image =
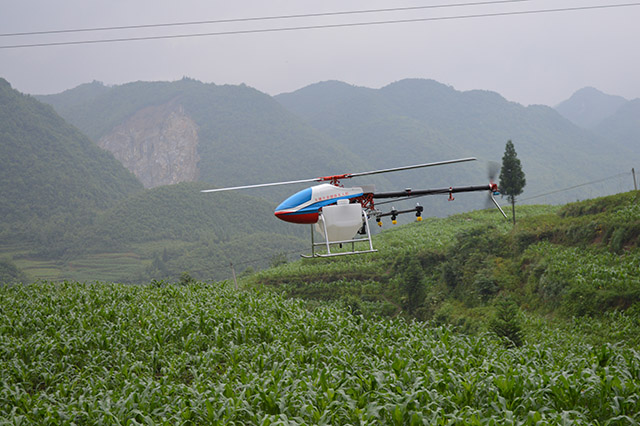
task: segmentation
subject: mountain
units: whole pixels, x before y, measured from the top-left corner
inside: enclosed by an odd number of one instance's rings
[[[500,161],[507,140],[513,140],[528,180],[522,199],[574,186],[631,168],[632,149],[624,147],[610,151],[601,135],[573,124],[551,108],[542,106],[523,106],[506,100],[497,93],[477,90],[461,92],[432,80],[407,79],[376,90],[334,81],[323,82],[272,98],[250,87],[207,84],[186,78],[175,82],[137,82],[109,88],[95,82],[59,94],[40,97],[49,102],[68,120],[86,133],[100,146],[111,151],[148,187],[187,181],[202,181],[218,187],[298,179],[355,171],[362,171],[469,156],[479,157],[480,162],[400,173],[370,180],[360,179],[353,184],[373,183],[381,190],[468,185],[487,182],[487,161]],[[429,199],[426,214],[445,215],[485,205],[484,194],[466,194],[456,203],[447,203],[446,198]],[[557,193],[536,201],[563,202],[609,193],[607,187],[594,189],[590,186],[568,193]],[[294,191],[287,187],[254,190],[250,193],[277,202]]]
[[[605,141],[610,152],[620,151],[630,153],[635,160],[640,154],[640,104],[640,98],[628,101],[624,97],[609,95],[590,87],[586,87],[577,91],[568,99],[557,106],[556,110],[566,118],[578,125],[593,132],[601,137]]]
[[[91,138],[86,137],[56,114],[52,108],[11,89],[4,81],[0,109],[2,242],[21,241],[28,246],[10,247],[0,252],[31,278],[127,281],[153,278],[176,279],[185,270],[202,279],[230,277],[230,263],[241,269],[266,266],[274,256],[305,251],[308,228],[281,223],[272,216],[275,203],[301,188],[257,189],[241,193],[200,194],[202,188],[299,179],[338,173],[365,171],[475,155],[483,161],[390,174],[374,181],[380,190],[474,185],[487,183],[486,161],[500,159],[507,139],[513,140],[528,181],[520,201],[559,202],[601,194],[583,183],[632,168],[634,146],[614,145],[597,133],[575,125],[551,108],[540,106],[523,107],[487,90],[463,92],[431,80],[403,80],[375,90],[333,81],[320,83],[274,98],[245,86],[221,86],[185,79],[175,82],[137,82],[109,88],[96,82],[56,95],[41,97]],[[485,193],[458,195],[454,204],[444,196],[425,199],[425,215],[444,215],[485,206]],[[613,121],[618,113],[611,115],[611,127],[601,131],[625,141],[629,133]],[[620,107],[620,121],[633,117],[635,103],[629,103],[629,115]],[[147,189],[114,158],[114,154],[135,172]],[[353,180],[354,184],[369,183],[368,177]],[[569,194],[561,189],[576,186]],[[113,155],[95,145],[111,149]]]
[[[636,99],[627,102],[620,107],[614,114],[601,121],[593,130],[620,149],[627,149],[631,151],[637,160],[640,156],[640,99]]]
[[[105,94],[110,91],[111,88],[98,81],[93,81],[93,82],[80,85],[72,89],[63,92],[59,94],[47,95],[40,95],[34,96],[41,102],[54,105],[55,109],[58,111],[73,111],[77,106],[87,102]]]
[[[43,96],[38,98],[54,106],[61,115],[84,132],[99,145],[112,152],[149,187],[187,181],[201,181],[220,187],[274,181],[293,180],[366,169],[357,155],[346,152],[340,144],[315,129],[288,111],[270,96],[243,85],[237,86],[206,84],[187,78],[174,82],[139,82],[106,88],[95,87],[96,83],[79,87],[58,95]],[[275,200],[289,194],[290,190],[277,189],[261,191]]]
[[[140,182],[110,153],[100,148],[57,114],[52,107],[12,89],[8,82],[0,80],[0,252],[4,276],[15,280],[53,279],[106,280],[129,282],[153,278],[178,279],[184,270],[201,279],[223,279],[230,276],[229,263],[236,264],[239,272],[249,267],[266,267],[274,256],[304,249],[308,230],[289,225],[273,217],[275,203],[239,193],[204,194],[199,191],[212,185],[203,183],[184,183],[145,190]],[[87,95],[103,96],[106,88],[96,82],[66,94],[65,102],[70,105]]]
[[[506,100],[497,93],[477,90],[461,92],[432,80],[409,79],[397,82],[377,90],[356,87],[333,81],[315,84],[292,93],[279,95],[275,98],[290,110],[306,120],[318,130],[328,134],[375,166],[416,163],[416,159],[429,161],[459,157],[475,156],[483,160],[500,161],[507,140],[513,140],[527,178],[528,183],[522,198],[554,191],[620,171],[620,167],[630,155],[627,151],[610,152],[601,137],[572,123],[551,108],[543,106],[524,106]],[[474,165],[454,166],[390,177],[398,184],[418,185],[421,181],[433,186],[484,183],[486,177],[485,164],[479,163]],[[587,191],[549,196],[545,201],[561,202],[589,195]],[[414,181],[398,182],[400,178]]]
[[[555,108],[560,114],[577,125],[584,128],[592,129],[598,126],[601,122],[614,114],[627,100],[620,96],[608,95],[592,87],[586,87],[577,91],[568,99],[559,104]]]
[[[51,107],[13,89],[6,80],[0,79],[0,209],[0,233],[4,242],[17,239],[39,239],[44,241],[57,239],[70,222],[77,226],[90,222],[95,212],[142,189],[140,182],[117,161],[110,153],[99,148],[76,129],[64,121]]]

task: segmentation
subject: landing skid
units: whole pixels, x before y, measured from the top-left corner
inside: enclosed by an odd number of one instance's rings
[[[349,240],[335,241],[329,241],[328,239],[324,242],[320,242],[316,243],[314,239],[314,225],[311,225],[311,255],[300,255],[304,258],[331,257],[342,256],[369,253],[378,252],[373,247],[369,225],[367,216],[364,210],[362,211],[363,227],[365,232],[365,236],[361,238],[354,238]],[[351,244],[351,251],[341,252],[331,252],[331,247],[337,245],[342,248],[343,244]],[[321,211],[319,218],[319,222],[324,230],[324,235],[328,235],[326,223]],[[356,250],[356,243],[368,243],[368,249],[360,250]],[[315,249],[320,247],[326,248],[326,253],[317,253]]]

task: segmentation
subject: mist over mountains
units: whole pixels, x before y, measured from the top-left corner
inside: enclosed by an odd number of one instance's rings
[[[350,86],[339,82],[323,82],[275,98],[320,130],[330,135],[371,163],[378,166],[392,160],[403,165],[414,158],[438,157],[475,156],[483,160],[500,161],[506,140],[513,140],[527,176],[528,183],[523,196],[548,192],[606,176],[632,167],[633,147],[621,140],[609,138],[606,134],[583,128],[568,120],[552,108],[544,106],[524,106],[504,100],[498,93],[477,90],[461,92],[431,80],[403,80],[377,90]],[[453,169],[441,169],[436,176],[429,175],[429,182],[447,185],[453,180]],[[481,166],[473,170],[454,170],[458,179],[476,180],[484,176]],[[562,202],[581,197],[584,193],[575,193],[551,196],[544,202]],[[638,122],[638,115],[632,111],[615,125],[627,129],[622,123]]]
[[[566,118],[579,126],[590,129],[594,129],[604,120],[616,114],[621,107],[629,101],[620,96],[608,95],[592,87],[586,87],[575,92],[572,96],[555,107],[558,112]]]
[[[127,159],[137,158],[142,167],[132,169],[147,187],[195,180],[205,182],[217,187],[263,182],[298,179],[339,173],[366,165],[358,157],[345,151],[337,142],[319,132],[284,108],[271,97],[247,86],[237,86],[206,84],[190,79],[185,79],[175,82],[140,82],[107,88],[98,83],[78,87],[57,95],[38,97],[43,101],[51,103],[64,118],[84,132],[98,144]],[[275,200],[289,192],[276,189],[264,192]],[[147,178],[153,169],[167,171],[164,175],[157,173],[156,183]],[[192,154],[181,157],[187,150]],[[305,161],[311,155],[313,160]]]
[[[354,185],[374,183],[379,191],[487,184],[487,164],[500,161],[507,140],[513,140],[528,181],[522,201],[533,195],[548,194],[534,202],[566,202],[632,189],[630,179],[626,188],[580,184],[630,170],[637,162],[640,131],[640,100],[629,101],[585,88],[557,107],[524,106],[506,100],[497,93],[479,90],[462,92],[432,80],[406,79],[375,90],[332,80],[273,97],[246,86],[217,86],[186,78],[175,82],[138,82],[109,87],[95,81],[55,95],[30,97],[13,90],[8,82],[0,80],[1,194],[3,250],[11,256],[30,256],[29,251],[48,258],[83,256],[114,251],[133,253],[123,277],[174,276],[214,257],[220,262],[200,270],[202,277],[214,276],[218,267],[245,258],[248,252],[262,253],[263,265],[274,254],[301,247],[303,230],[286,228],[270,213],[278,201],[305,186],[250,191],[217,197],[198,193],[203,188],[292,180],[473,156],[481,161],[386,175],[375,179],[349,182]],[[451,204],[445,196],[424,199],[425,214],[441,216],[487,206],[483,194],[463,194]],[[75,272],[63,262],[58,276],[67,277]],[[19,255],[8,242],[24,244]],[[568,193],[561,189],[579,186]]]
[[[640,152],[640,99],[628,100],[622,97],[605,94],[594,88],[588,87],[578,91],[568,99],[557,106],[556,110],[566,118],[577,125],[592,131],[611,144],[611,148],[628,150],[636,159]]]
[[[38,97],[42,101],[51,103],[62,116],[92,138],[98,145],[111,151],[148,187],[185,181],[201,181],[217,186],[225,186],[298,179],[470,156],[478,157],[481,161],[474,165],[383,176],[372,182],[384,190],[406,187],[430,187],[484,183],[488,161],[500,161],[507,140],[513,140],[529,178],[524,197],[575,185],[631,168],[630,158],[637,153],[628,141],[635,131],[633,110],[616,122],[616,108],[627,102],[622,98],[605,95],[591,89],[584,89],[555,109],[539,105],[526,107],[506,100],[497,93],[478,90],[462,92],[432,80],[407,79],[376,90],[334,81],[318,83],[294,92],[271,97],[249,87],[207,84],[186,78],[175,82],[140,82],[111,87],[95,82],[58,94]],[[546,202],[562,202],[595,195],[593,190],[547,197]],[[268,189],[255,194],[277,201],[289,193],[289,189]],[[444,215],[460,210],[445,204],[436,208]],[[602,126],[585,127],[581,123],[594,123],[594,115]]]

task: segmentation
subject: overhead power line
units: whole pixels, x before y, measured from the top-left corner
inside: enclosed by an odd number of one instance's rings
[[[624,172],[597,180],[591,181],[568,187],[549,192],[525,198],[519,201],[526,201],[558,193],[582,187],[604,182],[610,180],[622,177],[623,176],[628,176],[632,173],[628,172]]]
[[[139,29],[169,27],[243,22],[275,20],[309,18],[363,14],[396,12],[405,11],[462,7],[492,5],[510,3],[517,3],[534,1],[536,0],[493,0],[451,4],[443,4],[422,6],[402,7],[348,11],[299,14],[271,16],[238,18],[196,21],[132,25],[122,26],[98,27],[70,29],[48,30],[27,32],[5,33],[0,35],[0,37],[24,36],[86,32]]]
[[[10,49],[59,46],[138,41],[149,40],[173,39],[248,34],[309,30],[368,26],[377,25],[397,24],[465,19],[497,17],[523,15],[580,11],[640,6],[640,2],[628,3],[561,8],[551,9],[542,9],[522,11],[501,12],[450,16],[391,20],[333,24],[314,25],[260,29],[236,30],[213,32],[134,37],[56,42],[48,42],[25,44],[3,45],[0,49]]]

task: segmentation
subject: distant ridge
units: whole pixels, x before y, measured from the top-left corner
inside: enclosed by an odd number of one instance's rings
[[[546,193],[620,172],[631,160],[630,152],[623,149],[612,151],[600,135],[572,124],[552,108],[539,105],[526,107],[507,100],[497,93],[483,90],[461,91],[433,80],[405,79],[378,89],[369,89],[331,82],[320,83],[289,93],[275,96],[283,105],[306,120],[318,130],[328,134],[375,166],[386,164],[405,164],[416,158],[446,158],[466,156],[475,156],[482,160],[500,161],[507,140],[513,140],[529,182],[522,197]],[[449,185],[461,182],[476,182],[486,178],[486,163],[479,162],[462,170],[444,169],[412,175],[415,186],[418,176],[429,185]],[[583,195],[578,191],[546,198],[544,202],[564,202],[595,195],[590,188],[583,188]],[[464,206],[471,209],[477,202]],[[463,197],[458,197],[464,205]]]
[[[146,170],[142,174],[165,167],[168,171],[186,167],[193,169],[188,180],[196,180],[220,187],[265,182],[307,178],[348,171],[366,169],[365,164],[338,144],[289,112],[271,97],[247,86],[205,84],[192,79],[185,78],[174,82],[136,82],[108,88],[101,87],[95,83],[78,87],[57,95],[46,96],[41,99],[52,104],[60,114],[100,144],[108,139],[110,149],[118,144],[134,147],[128,155],[156,155],[146,160]],[[179,111],[183,122],[188,122],[196,134],[188,149],[194,149],[194,153],[185,164],[167,164],[166,152],[176,152],[176,157],[187,149],[178,143],[158,144],[154,129],[166,123],[172,111]],[[167,111],[156,124],[146,119],[153,114],[143,114],[150,110]],[[262,191],[274,200],[287,194],[280,189]],[[173,129],[182,127],[167,128],[167,133],[177,133]]]
[[[585,87],[575,92],[572,96],[555,107],[558,112],[573,123],[581,127],[588,129],[594,129],[604,120],[614,114],[627,100],[620,96],[608,95],[592,87]]]
[[[635,155],[637,160],[640,160],[640,99],[635,99],[625,103],[612,115],[604,119],[593,129],[608,140],[625,149],[631,150]]]

